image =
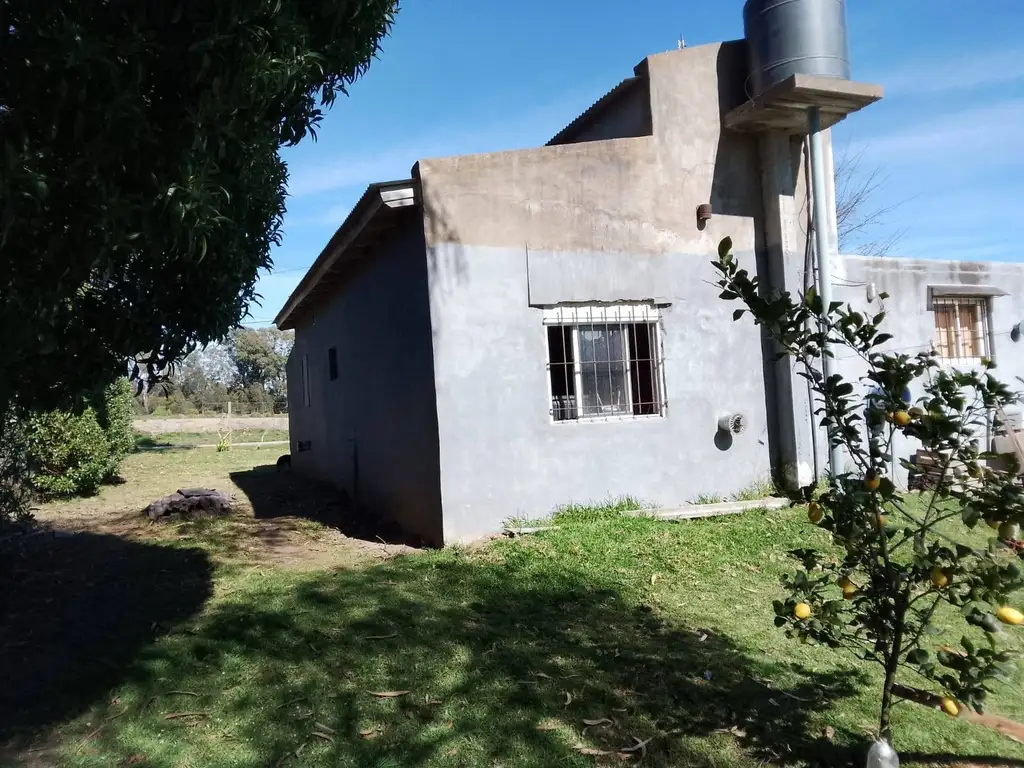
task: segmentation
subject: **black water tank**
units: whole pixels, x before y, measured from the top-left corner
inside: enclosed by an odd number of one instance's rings
[[[746,95],[752,97],[795,74],[804,74],[849,79],[850,71],[845,10],[845,0],[747,0],[744,6],[744,32],[749,51],[749,76]]]

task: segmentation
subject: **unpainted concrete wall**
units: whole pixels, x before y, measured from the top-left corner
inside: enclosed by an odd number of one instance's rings
[[[294,469],[344,488],[365,511],[400,523],[406,531],[436,544],[441,542],[441,525],[437,430],[426,265],[421,221],[414,213],[379,247],[381,252],[353,267],[352,274],[317,312],[314,322],[297,328],[295,344],[288,363],[290,434]],[[303,404],[301,356],[308,355],[311,400],[309,408]],[[338,379],[329,380],[328,348],[337,348]],[[298,452],[298,441],[312,441],[312,450]]]
[[[705,494],[729,494],[770,473],[761,336],[751,323],[732,323],[733,305],[718,299],[711,262],[721,237],[732,236],[736,254],[754,269],[763,250],[763,199],[756,139],[720,131],[720,115],[740,99],[746,55],[741,42],[674,51],[647,59],[654,135],[419,162],[423,193],[440,444],[445,540],[462,539],[492,532],[509,516],[540,516],[560,504],[628,493],[667,506]],[[549,411],[546,342],[539,306],[564,302],[646,301],[666,302],[663,323],[668,414],[664,417],[601,423],[552,423]],[[744,412],[750,427],[731,441],[717,433],[716,420],[723,411]],[[711,201],[716,213],[706,230],[697,228],[695,208]]]
[[[1009,335],[1015,324],[1024,321],[1024,264],[876,258],[846,256],[841,258],[834,283],[834,300],[847,302],[859,311],[873,315],[884,309],[886,315],[882,330],[894,336],[880,350],[912,354],[929,350],[936,338],[934,314],[928,306],[929,286],[993,286],[1009,294],[990,297],[991,319],[989,347],[992,358],[998,365],[993,374],[1016,390],[1022,387],[1016,377],[1024,377],[1024,341],[1013,342]],[[867,366],[860,358],[838,350],[838,372],[858,387],[857,392],[863,395],[870,390],[869,384],[858,380],[867,372]],[[919,443],[897,435],[894,445],[894,456],[909,459],[919,447]],[[869,283],[874,285],[876,293],[888,292],[889,298],[868,303],[866,291]],[[894,479],[905,488],[907,472],[897,467]],[[923,394],[920,383],[910,390],[915,399]]]

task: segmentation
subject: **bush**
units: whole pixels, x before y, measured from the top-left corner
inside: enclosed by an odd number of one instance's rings
[[[131,386],[126,378],[121,378],[106,388],[103,399],[102,407],[97,415],[100,425],[104,431],[109,445],[109,463],[105,480],[117,476],[122,459],[135,448],[135,433],[133,424],[134,406],[134,399]]]
[[[12,524],[17,525],[31,518],[27,458],[24,432],[21,422],[12,416],[0,418],[0,531]]]
[[[80,415],[60,410],[35,416],[30,419],[27,439],[29,468],[32,472],[31,485],[44,495],[59,496],[94,493],[109,475],[111,450],[110,443],[92,408],[86,408]]]

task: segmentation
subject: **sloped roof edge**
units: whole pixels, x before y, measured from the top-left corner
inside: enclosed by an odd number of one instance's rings
[[[396,208],[401,208],[419,204],[418,181],[411,178],[397,181],[377,182],[369,185],[344,221],[339,227],[310,267],[273,321],[279,329],[286,330],[294,327],[294,315],[317,286],[337,263],[343,260],[345,252],[374,219],[383,212]]]

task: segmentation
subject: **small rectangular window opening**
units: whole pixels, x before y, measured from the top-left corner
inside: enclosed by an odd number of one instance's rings
[[[936,333],[935,348],[939,356],[949,363],[969,364],[989,355],[988,303],[986,298],[966,297],[935,297],[933,301]]]
[[[651,307],[615,307],[569,308],[565,311],[549,310],[546,314],[552,418],[556,421],[591,420],[663,415],[665,405],[661,383],[662,371],[656,310]]]
[[[338,378],[338,374],[337,351],[335,347],[331,347],[328,351],[328,358],[329,378],[332,382]]]
[[[303,354],[301,362],[303,401],[305,407],[309,407],[311,402],[310,393],[309,371],[308,360],[308,355]]]

